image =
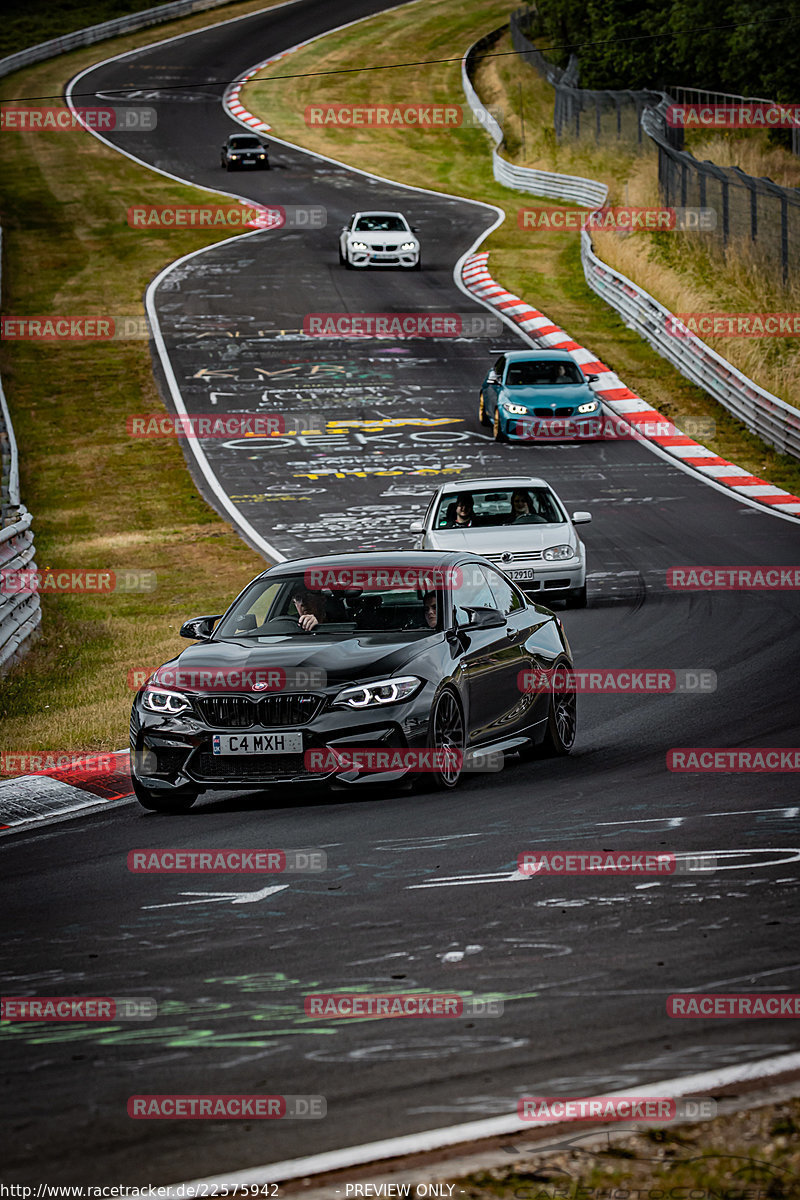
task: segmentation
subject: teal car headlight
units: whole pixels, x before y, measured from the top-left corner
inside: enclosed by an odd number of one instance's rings
[[[547,548],[543,552],[543,559],[550,561],[563,561],[577,556],[576,551],[570,544],[561,544]]]
[[[577,410],[579,414],[584,414],[596,411],[599,407],[599,401],[593,399],[593,401],[585,403],[579,406]]]
[[[333,702],[334,706],[341,705],[356,709],[363,709],[369,707],[390,705],[410,698],[422,687],[423,681],[417,677],[410,676],[386,679],[362,685],[348,687],[339,692]]]
[[[528,415],[529,411],[525,406],[508,402],[503,402],[502,407],[507,413],[514,415]]]

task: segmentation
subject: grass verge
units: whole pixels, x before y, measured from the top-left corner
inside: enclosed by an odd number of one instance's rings
[[[20,451],[22,499],[34,515],[38,567],[155,571],[157,586],[152,593],[97,595],[42,595],[43,636],[0,685],[4,752],[111,750],[125,746],[131,698],[128,672],[157,665],[183,648],[176,632],[183,617],[220,610],[264,564],[197,494],[178,442],[132,439],[125,433],[128,414],[162,411],[147,341],[55,344],[0,342],[0,366]],[[166,204],[232,201],[180,185],[138,166],[82,131],[22,133],[2,133],[3,170],[0,185],[0,221],[3,227],[3,310],[5,314],[143,315],[143,290],[166,263],[221,238],[205,231],[137,232],[126,225],[126,208],[133,203]],[[76,52],[12,75],[0,83],[0,100],[57,94],[80,68],[155,39],[150,29]],[[158,28],[158,39],[214,23],[221,17],[215,10]],[[267,7],[263,0],[224,9],[230,17]]]
[[[516,1200],[754,1200],[789,1200],[800,1195],[800,1100],[794,1099],[724,1115],[696,1125],[654,1129],[629,1136],[610,1134],[607,1148],[591,1151],[581,1148],[578,1134],[572,1147],[553,1154],[537,1155],[532,1145],[528,1154],[510,1161],[507,1167],[455,1179],[456,1194],[474,1200],[512,1197]]]
[[[459,0],[443,0],[434,7],[421,5],[372,18],[357,27],[326,38],[265,69],[244,89],[243,104],[268,122],[279,137],[353,165],[408,183],[487,201],[505,210],[507,219],[482,246],[491,252],[490,269],[498,282],[543,311],[620,375],[626,384],[680,426],[688,418],[714,419],[717,436],[704,440],[714,451],[758,476],[795,493],[800,489],[800,463],[771,449],[661,358],[585,285],[576,233],[533,233],[517,228],[520,208],[544,203],[500,186],[492,178],[489,141],[481,130],[465,126],[451,129],[310,127],[304,122],[304,109],[311,104],[463,103],[459,62],[379,70],[391,64],[450,57],[507,20],[507,4],[478,0],[466,9]],[[552,93],[523,62],[506,56],[485,59],[476,81],[484,104],[502,106],[512,157],[522,145],[518,105],[521,83],[527,165],[603,179],[611,186],[639,167],[639,156],[614,146],[585,151],[556,145],[552,127]],[[298,79],[305,72],[338,71],[356,72]],[[502,53],[511,47],[504,38],[493,49]]]

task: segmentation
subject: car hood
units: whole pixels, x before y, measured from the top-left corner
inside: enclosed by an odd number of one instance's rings
[[[566,384],[551,386],[526,386],[502,387],[502,397],[512,403],[517,403],[532,407],[544,407],[553,405],[557,407],[570,406],[587,402],[596,398],[587,384]]]
[[[561,524],[508,526],[474,527],[465,530],[447,529],[433,531],[426,536],[431,549],[470,551],[477,554],[497,554],[507,550],[517,555],[525,551],[540,550],[559,544],[576,544],[577,536],[572,526],[566,523]]]
[[[350,232],[349,236],[351,240],[361,241],[370,246],[378,244],[395,243],[399,244],[409,241],[417,242],[417,238],[410,231],[388,231]]]
[[[432,641],[444,639],[441,633],[411,635],[402,639],[385,634],[360,634],[351,637],[311,634],[306,637],[281,635],[258,639],[231,639],[198,643],[189,647],[159,670],[179,671],[195,682],[200,672],[256,672],[271,668],[300,668],[325,672],[329,684],[339,685],[392,675],[430,648]],[[206,690],[199,685],[182,690],[201,691]],[[231,686],[230,691],[242,690]]]

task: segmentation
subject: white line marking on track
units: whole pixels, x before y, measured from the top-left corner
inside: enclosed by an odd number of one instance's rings
[[[287,889],[290,885],[276,885],[267,887],[251,893],[231,892],[183,892],[178,894],[185,896],[198,896],[203,898],[196,900],[184,900],[163,904],[142,906],[143,910],[159,909],[208,903],[217,903],[230,902],[236,904],[254,903],[263,900],[272,895]]]
[[[278,1182],[395,1158],[508,1134],[520,1133],[548,1122],[522,1121],[515,1113],[501,1116],[409,1134],[296,1159],[276,1162],[204,1179],[198,1179],[165,1187],[165,1195],[170,1198],[184,1196],[189,1185],[210,1184],[229,1186]],[[672,1097],[709,1094],[726,1085],[758,1080],[800,1069],[800,1053],[791,1053],[763,1060],[705,1071],[701,1073],[635,1086],[637,1096]],[[606,1093],[610,1096],[630,1095],[632,1088],[623,1091]]]

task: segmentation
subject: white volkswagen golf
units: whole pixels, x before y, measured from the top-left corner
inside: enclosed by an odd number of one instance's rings
[[[408,269],[421,269],[421,248],[416,232],[401,212],[366,211],[354,213],[348,223],[340,232],[339,245],[339,260],[347,269],[362,268],[372,265],[393,265]]]
[[[578,511],[569,516],[562,502],[549,484],[541,478],[520,476],[515,477],[465,478],[444,484],[434,493],[423,520],[411,523],[411,532],[418,534],[414,549],[463,550],[479,554],[494,563],[532,599],[546,603],[551,598],[564,598],[568,607],[585,607],[587,602],[586,577],[586,550],[574,527],[592,520],[590,512]]]

